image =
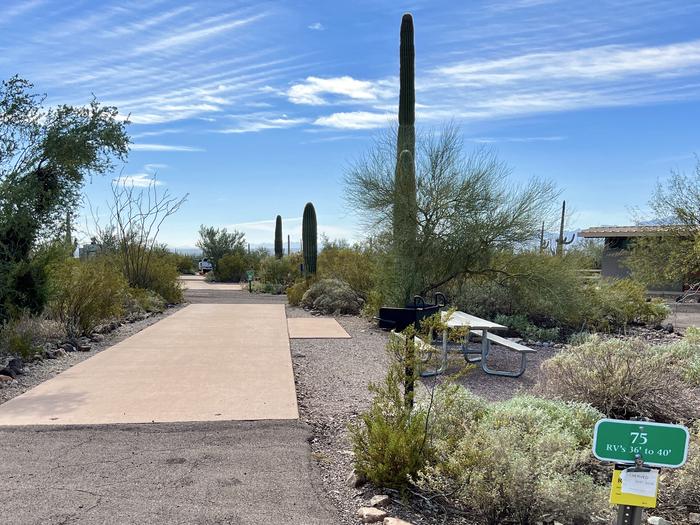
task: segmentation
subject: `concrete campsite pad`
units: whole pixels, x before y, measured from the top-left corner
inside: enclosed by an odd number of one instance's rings
[[[185,308],[0,406],[0,425],[58,425],[239,420],[298,419],[298,412],[284,306],[275,304],[193,304]]]
[[[319,339],[324,338],[341,339],[350,338],[350,336],[340,324],[334,318],[321,318],[316,317],[312,318],[287,318],[289,337],[292,339]]]
[[[238,291],[242,290],[242,285],[238,283],[209,283],[205,281],[203,276],[181,276],[179,279],[184,289],[193,290],[221,290]]]

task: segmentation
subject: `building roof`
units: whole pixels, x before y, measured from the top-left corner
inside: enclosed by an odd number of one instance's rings
[[[673,230],[682,227],[677,225],[644,225],[642,226],[614,226],[594,227],[583,230],[579,232],[579,237],[586,238],[603,238],[626,237],[643,237],[664,235],[672,232]]]

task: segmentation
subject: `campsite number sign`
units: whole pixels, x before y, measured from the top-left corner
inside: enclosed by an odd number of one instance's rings
[[[640,455],[645,465],[656,467],[678,468],[686,462],[688,449],[689,435],[688,429],[680,425],[664,424],[651,422],[602,419],[595,424],[593,447],[593,453],[599,460],[634,464],[636,455]]]

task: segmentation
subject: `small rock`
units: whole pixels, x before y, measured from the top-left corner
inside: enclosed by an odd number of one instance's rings
[[[7,368],[9,368],[15,372],[17,374],[23,374],[24,364],[21,358],[17,357],[13,358],[8,361]]]
[[[66,350],[62,348],[57,348],[54,352],[55,357],[57,358],[66,356],[67,354]]]
[[[72,352],[76,351],[76,347],[72,344],[67,342],[63,344],[59,347],[62,349],[66,352]]]
[[[78,351],[84,352],[88,352],[91,350],[91,346],[86,344],[79,344],[77,347]]]
[[[8,367],[3,367],[5,368],[0,369],[0,375],[9,377],[13,379],[17,376],[16,372],[12,369]]]
[[[367,480],[364,476],[360,474],[353,470],[346,480],[346,481],[349,486],[353,488],[358,488],[365,484]]]
[[[661,517],[656,516],[652,516],[647,519],[647,523],[650,525],[673,525],[668,521]]]
[[[390,517],[386,517],[383,522],[383,525],[413,525],[410,523],[405,521],[398,518]]]
[[[689,513],[689,523],[694,524],[700,524],[700,513]]]
[[[92,342],[94,342],[98,343],[104,341],[105,338],[104,335],[103,335],[99,333],[93,333],[90,338]]]
[[[385,511],[372,507],[361,507],[357,512],[358,517],[362,520],[363,523],[374,523],[378,522],[383,521],[387,514]]]
[[[370,506],[375,507],[385,507],[388,505],[390,501],[390,497],[387,495],[376,495],[371,498],[370,502]]]
[[[14,379],[11,377],[7,375],[0,375],[0,385],[10,384],[14,382]]]
[[[670,334],[674,333],[674,328],[673,324],[669,323],[664,326],[664,330],[668,333]]]

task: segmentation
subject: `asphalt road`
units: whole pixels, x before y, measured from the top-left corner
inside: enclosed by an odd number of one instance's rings
[[[310,431],[299,421],[264,421],[254,422],[180,423],[67,427],[20,427],[0,429],[0,493],[2,497],[2,522],[16,524],[232,524],[238,525],[271,524],[329,525],[337,522],[332,506],[322,493],[308,443]]]

